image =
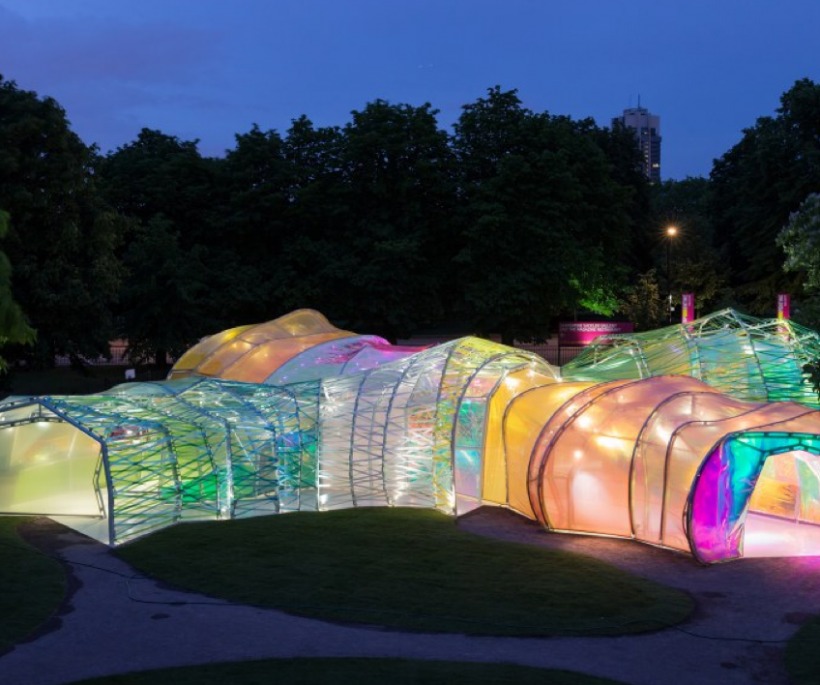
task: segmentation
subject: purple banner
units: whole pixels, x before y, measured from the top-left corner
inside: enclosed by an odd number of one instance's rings
[[[790,294],[786,293],[781,293],[777,295],[777,318],[786,320],[790,319]]]
[[[682,323],[685,324],[694,320],[695,316],[695,298],[694,293],[682,293]]]
[[[630,333],[634,332],[634,324],[627,322],[560,322],[559,327],[559,345],[567,345],[584,346],[589,345],[597,336],[615,334]]]

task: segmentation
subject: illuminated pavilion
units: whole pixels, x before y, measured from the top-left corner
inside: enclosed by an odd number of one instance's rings
[[[366,506],[419,506],[459,515],[483,505],[505,506],[555,531],[610,535],[686,552],[707,563],[747,556],[820,554],[820,414],[792,371],[816,349],[817,335],[781,322],[775,325],[724,312],[688,325],[599,343],[561,371],[534,354],[476,338],[465,338],[427,349],[395,347],[380,338],[341,331],[316,312],[301,309],[272,322],[224,331],[201,341],[180,359],[165,382],[123,384],[96,396],[12,397],[0,404],[0,513],[48,515],[107,544],[119,544],[180,521]]]

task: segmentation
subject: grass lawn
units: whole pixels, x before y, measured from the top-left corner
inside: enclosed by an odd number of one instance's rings
[[[21,540],[17,534],[16,527],[26,519],[18,517],[0,517],[0,597],[0,654],[28,636],[57,610],[63,598],[65,590],[65,579],[63,570],[58,562],[42,554]]]
[[[616,681],[558,670],[545,670],[509,664],[482,664],[459,662],[385,659],[337,658],[299,658],[295,659],[279,659],[219,664],[167,669],[80,681],[71,685],[268,685],[275,683],[330,685],[358,685],[362,683],[389,683],[393,685],[415,685],[419,683],[449,685],[467,684],[476,685],[620,685]]]
[[[787,644],[785,659],[786,668],[792,682],[796,685],[815,685],[820,682],[820,652],[817,648],[820,643],[820,615],[806,622]]]
[[[184,524],[164,530],[119,548],[118,555],[138,568],[175,585],[239,602],[279,608],[297,614],[342,622],[369,623],[411,630],[493,635],[613,635],[655,630],[684,620],[694,608],[689,595],[628,573],[596,560],[565,552],[487,539],[460,531],[452,518],[431,510],[394,508],[365,508],[326,512],[304,512],[240,520]]]

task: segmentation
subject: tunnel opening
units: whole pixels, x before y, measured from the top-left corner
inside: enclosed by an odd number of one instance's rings
[[[104,471],[102,443],[41,403],[21,402],[0,413],[0,515],[47,516],[94,538],[107,542],[109,538],[107,480]]]
[[[820,556],[820,457],[807,451],[800,450],[767,456],[748,504],[743,537],[743,557]]]

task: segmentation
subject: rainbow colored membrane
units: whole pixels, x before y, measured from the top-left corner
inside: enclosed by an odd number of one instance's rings
[[[576,362],[559,369],[532,353],[476,338],[464,338],[426,349],[390,346],[384,339],[337,330],[316,312],[301,310],[266,324],[237,328],[204,339],[181,358],[166,382],[125,384],[95,396],[15,397],[0,403],[0,511],[5,514],[45,514],[105,543],[118,544],[180,521],[366,506],[427,506],[456,516],[485,505],[507,507],[555,531],[616,536],[691,553],[705,563],[746,556],[820,554],[820,414],[799,369],[819,348],[817,335],[783,322],[756,321],[727,312],[662,331],[599,341]]]

